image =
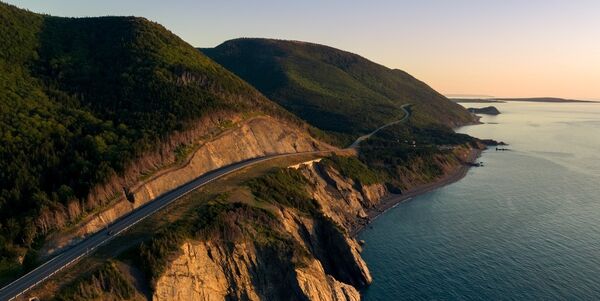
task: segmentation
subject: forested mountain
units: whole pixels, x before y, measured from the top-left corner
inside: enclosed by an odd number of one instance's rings
[[[321,129],[349,134],[364,133],[383,124],[397,119],[403,114],[400,108],[402,104],[413,103],[414,115],[413,120],[423,125],[432,124],[454,126],[472,121],[471,115],[462,107],[450,101],[427,85],[401,70],[388,68],[370,61],[358,55],[326,46],[304,42],[264,39],[245,38],[227,41],[213,49],[200,49],[206,54],[253,85],[269,98]]]
[[[16,269],[28,249],[52,229],[65,226],[101,205],[88,198],[91,189],[117,175],[122,175],[133,161],[146,153],[159,151],[160,145],[173,134],[191,128],[200,117],[227,112],[246,114],[259,112],[294,120],[293,116],[263,96],[249,85],[199,52],[163,27],[146,19],[130,17],[62,18],[31,13],[0,2],[0,123],[0,276]]]

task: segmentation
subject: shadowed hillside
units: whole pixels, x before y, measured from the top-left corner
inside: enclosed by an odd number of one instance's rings
[[[414,104],[415,121],[423,125],[433,123],[454,126],[472,121],[470,114],[462,107],[453,103],[420,81],[403,71],[382,66],[357,55],[326,46],[304,42],[260,39],[238,39],[228,41],[214,48],[200,50],[256,87],[268,97],[317,127],[325,130],[351,134],[364,133],[385,123],[396,120],[403,115],[400,105],[409,103]]]

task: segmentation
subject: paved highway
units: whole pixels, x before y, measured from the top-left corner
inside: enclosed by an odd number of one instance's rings
[[[203,175],[192,181],[164,194],[116,221],[107,228],[88,237],[8,285],[0,289],[0,300],[12,300],[24,294],[34,287],[87,255],[122,232],[133,226],[169,204],[194,190],[226,175],[246,167],[277,158],[311,154],[329,154],[333,151],[315,151],[311,152],[294,153],[273,155],[242,161],[213,171]],[[357,148],[360,143],[383,128],[405,121],[411,115],[406,109],[407,105],[402,105],[405,115],[401,120],[399,120],[385,125],[366,135],[360,137],[347,148]]]

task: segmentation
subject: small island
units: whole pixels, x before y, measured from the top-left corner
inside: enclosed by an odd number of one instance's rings
[[[497,115],[501,113],[496,107],[492,106],[486,106],[488,107],[478,108],[468,108],[468,111],[472,113],[479,114],[493,115]]]

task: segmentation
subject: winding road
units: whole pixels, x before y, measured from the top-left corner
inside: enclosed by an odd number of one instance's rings
[[[310,154],[325,155],[330,154],[335,151],[314,151],[305,152],[271,155],[247,160],[223,167],[205,174],[163,195],[120,218],[104,229],[84,239],[18,279],[0,289],[0,300],[13,300],[24,294],[31,289],[89,254],[121,233],[178,199],[186,195],[194,190],[229,174],[252,165],[279,158]],[[356,149],[361,142],[369,138],[380,130],[389,126],[403,122],[411,115],[407,108],[409,104],[401,106],[405,113],[402,119],[385,125],[366,135],[359,137],[347,149]]]
[[[350,148],[357,149],[361,142],[369,138],[373,135],[377,133],[379,131],[390,126],[401,123],[407,120],[407,119],[410,115],[410,111],[406,109],[412,105],[410,104],[405,104],[401,106],[401,108],[405,114],[402,119],[386,124],[376,129],[368,134],[359,137],[347,148]]]

